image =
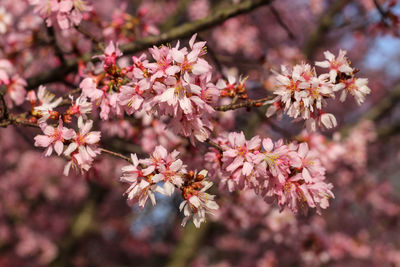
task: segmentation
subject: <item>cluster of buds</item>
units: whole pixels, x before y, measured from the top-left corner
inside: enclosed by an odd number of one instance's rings
[[[223,79],[221,79],[217,82],[216,86],[221,90],[220,95],[221,93],[221,97],[227,97],[234,98],[247,99],[248,97],[246,90],[246,88],[245,83],[248,77],[242,78],[241,76],[237,81],[235,77],[231,75],[227,77],[227,81]]]

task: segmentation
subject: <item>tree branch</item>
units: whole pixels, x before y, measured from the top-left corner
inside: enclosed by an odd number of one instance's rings
[[[39,128],[39,125],[35,123],[33,123],[27,120],[21,116],[20,115],[16,116],[10,114],[8,118],[0,122],[0,127],[2,127],[4,128],[10,125],[23,126],[38,128]]]
[[[154,45],[159,45],[178,39],[187,37],[195,33],[208,29],[221,23],[235,16],[247,13],[261,6],[269,4],[273,0],[247,0],[231,6],[230,7],[222,8],[214,13],[202,19],[193,22],[189,22],[184,24],[158,36],[150,36],[122,46],[120,48],[123,53],[128,54],[132,54],[145,49]],[[67,61],[61,66],[27,79],[28,84],[27,89],[32,89],[38,87],[39,85],[57,81],[67,74],[76,70],[79,61],[89,61],[93,55],[89,53],[86,53],[80,58]]]

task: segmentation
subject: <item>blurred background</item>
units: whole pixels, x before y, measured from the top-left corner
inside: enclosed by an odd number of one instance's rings
[[[279,70],[281,65],[291,66],[298,63],[324,60],[323,52],[328,50],[336,55],[340,49],[346,50],[353,67],[360,68],[359,76],[368,78],[372,92],[361,107],[350,97],[344,103],[332,102],[329,108],[338,120],[338,127],[331,131],[311,134],[303,132],[303,123],[287,119],[265,118],[265,108],[225,112],[216,119],[221,126],[218,131],[244,131],[248,138],[257,134],[277,139],[307,141],[327,169],[327,180],[334,185],[335,199],[330,201],[331,206],[319,216],[312,210],[305,214],[296,215],[287,210],[280,212],[275,204],[268,204],[249,191],[231,193],[218,187],[218,180],[214,181],[220,212],[197,230],[191,222],[185,227],[180,226],[182,216],[179,211],[180,194],[168,199],[158,195],[158,205],[141,210],[137,206],[129,207],[123,194],[127,186],[119,182],[120,170],[127,163],[104,155],[98,157],[94,166],[88,173],[62,176],[65,160],[56,157],[44,158],[41,151],[33,146],[33,138],[39,130],[13,126],[0,129],[0,266],[273,266],[400,266],[400,137],[400,4],[393,0],[276,0],[234,17],[199,33],[198,38],[207,41],[207,59],[215,69],[215,77],[248,76],[246,87],[249,97],[256,98],[271,94],[274,88],[271,69]],[[53,33],[49,33],[42,18],[33,11],[33,7],[26,0],[0,0],[0,58],[11,60],[20,74],[28,78],[29,87],[37,87],[40,83],[32,78],[42,72],[63,65],[53,44],[58,41],[68,60],[96,48],[94,43],[75,29],[61,31],[55,26]],[[181,25],[206,18],[216,12],[244,2],[227,0],[115,1],[98,0],[92,2],[94,7],[90,19],[84,19],[81,27],[95,36],[124,44],[169,31]],[[103,131],[102,145],[125,154],[134,153],[143,156],[159,144],[180,150],[184,162],[192,169],[213,168],[204,159],[207,146],[192,147],[187,140],[164,128],[163,121],[139,119],[96,122],[96,127]],[[56,77],[46,85],[59,95],[67,92],[79,83],[79,76],[71,73],[62,78]],[[130,60],[130,54],[119,63]],[[150,138],[154,143],[143,142]]]

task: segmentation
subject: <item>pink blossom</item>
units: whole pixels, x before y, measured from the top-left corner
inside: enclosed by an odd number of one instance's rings
[[[103,61],[104,65],[104,68],[107,68],[115,65],[116,64],[116,60],[117,58],[122,56],[122,52],[120,51],[118,47],[118,43],[114,45],[115,44],[111,41],[105,49],[104,51],[104,55],[96,56],[94,57],[96,57]]]
[[[142,209],[144,207],[149,197],[153,205],[157,204],[153,193],[160,189],[156,182],[159,182],[161,177],[150,176],[154,170],[154,168],[150,168],[142,169],[139,164],[139,161],[135,153],[131,155],[132,164],[122,168],[123,176],[119,179],[123,182],[131,184],[130,185],[126,192],[130,204],[133,204],[136,199]]]
[[[69,98],[70,97],[72,104],[68,110],[67,109],[67,114],[74,115],[78,117],[81,116],[86,119],[87,118],[86,114],[91,112],[92,108],[92,104],[88,102],[87,103],[87,98],[83,96],[82,95],[75,100],[75,103],[73,98],[70,94]]]
[[[346,56],[347,51],[341,50],[340,49],[338,57],[336,59],[335,57],[331,52],[327,51],[324,52],[324,55],[327,60],[323,61],[319,61],[315,62],[315,65],[324,68],[329,68],[329,71],[330,81],[333,82],[335,81],[339,71],[347,75],[351,75],[354,69],[349,66],[349,62]]]
[[[65,167],[64,172],[65,175],[68,175],[70,167],[73,165],[78,165],[81,170],[86,170],[86,171],[90,168],[95,157],[101,152],[97,145],[100,140],[101,134],[99,131],[90,131],[93,125],[93,121],[90,120],[86,122],[83,121],[83,117],[81,115],[78,119],[78,126],[79,130],[76,134],[73,141],[68,146],[64,153],[64,155],[72,157],[71,159]]]
[[[346,98],[348,93],[349,94],[353,95],[356,100],[357,104],[360,105],[365,101],[365,96],[369,94],[370,94],[371,90],[367,85],[368,85],[368,79],[364,78],[355,78],[345,81],[344,85],[344,89],[343,89],[339,100],[343,102]]]
[[[9,84],[10,81],[9,80],[10,76],[13,71],[13,66],[9,60],[5,59],[0,59],[0,84]]]
[[[53,148],[59,156],[63,152],[65,140],[69,140],[75,137],[75,132],[71,129],[64,127],[60,117],[58,128],[55,128],[45,123],[39,125],[45,135],[39,135],[35,136],[35,146],[43,147],[47,148],[45,152],[45,156],[51,156]]]
[[[34,12],[39,13],[40,16],[45,19],[48,27],[52,26],[53,22],[53,17],[55,17],[60,28],[64,30],[69,28],[75,25],[75,26],[79,25],[83,17],[83,13],[89,12],[92,10],[92,6],[88,5],[85,0],[64,0],[60,2],[52,0],[29,0],[30,5],[35,5]]]
[[[150,88],[144,88],[142,89],[139,84],[135,85],[133,86],[135,87],[125,85],[120,87],[120,93],[118,97],[122,106],[124,106],[125,110],[129,115],[134,113],[135,112],[140,110],[144,101],[144,99],[141,95],[145,92],[143,91]]]
[[[82,90],[82,95],[90,98],[92,102],[102,97],[103,95],[103,91],[98,89],[97,90],[97,86],[95,82],[92,78],[88,77],[83,80],[82,81],[79,86]]]

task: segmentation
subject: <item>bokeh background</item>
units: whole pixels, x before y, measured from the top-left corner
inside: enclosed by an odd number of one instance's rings
[[[198,230],[191,223],[184,227],[180,226],[182,216],[177,209],[182,197],[165,198],[158,196],[158,206],[143,209],[128,206],[123,195],[127,186],[119,182],[123,161],[104,155],[97,158],[94,167],[87,173],[62,176],[65,160],[56,157],[44,158],[41,151],[33,146],[33,138],[39,130],[13,126],[0,129],[0,266],[294,266],[400,266],[400,137],[400,2],[380,0],[277,0],[244,14],[236,16],[199,34],[200,38],[207,41],[207,59],[213,64],[217,77],[225,75],[248,76],[246,86],[249,97],[256,98],[273,93],[272,69],[279,70],[281,64],[290,65],[324,59],[323,52],[327,50],[337,54],[340,49],[346,50],[353,66],[360,69],[359,75],[368,78],[372,92],[361,107],[349,98],[343,103],[335,101],[328,107],[338,120],[338,127],[330,131],[312,134],[304,133],[302,122],[294,123],[287,119],[265,118],[263,109],[230,111],[220,115],[219,122],[228,131],[244,131],[248,138],[256,134],[277,139],[308,141],[328,170],[327,178],[334,186],[335,199],[331,200],[331,206],[320,215],[311,210],[307,213],[296,215],[287,210],[280,213],[275,204],[267,204],[251,192],[244,191],[232,193],[214,188],[221,210]],[[188,22],[204,18],[216,11],[236,4],[241,1],[222,0],[120,1],[95,0],[93,4],[98,23],[84,21],[81,26],[93,34],[122,43],[134,42],[148,35],[162,33]],[[19,72],[29,78],[61,64],[51,43],[43,19],[33,12],[33,7],[26,0],[0,0],[0,25],[6,25],[0,35],[0,57],[12,60]],[[180,150],[184,162],[192,168],[205,168],[204,156],[207,146],[191,147],[188,141],[165,130],[162,121],[147,121],[138,118],[135,122],[118,120],[95,123],[103,132],[102,144],[125,154],[134,153],[145,155],[160,143]],[[93,50],[91,42],[74,30],[62,31],[55,27],[57,40],[72,56]],[[71,74],[64,80],[55,81],[47,86],[62,95],[80,80]],[[153,142],[142,143],[150,138]]]

